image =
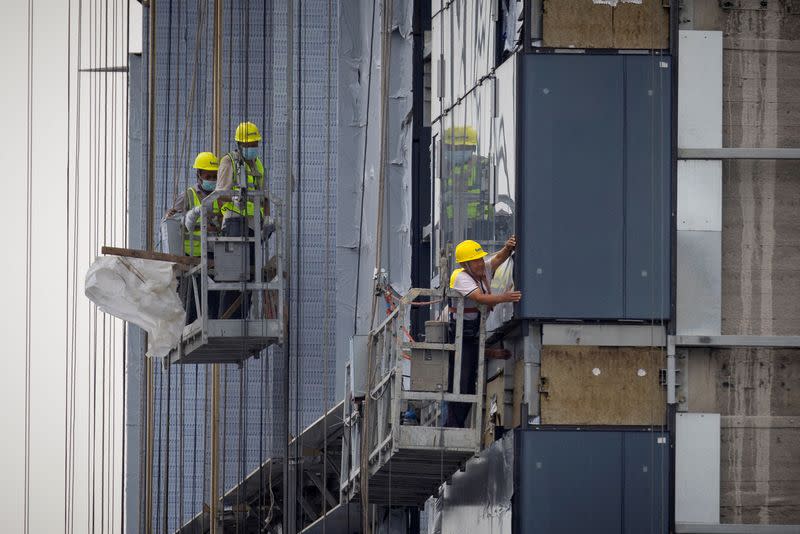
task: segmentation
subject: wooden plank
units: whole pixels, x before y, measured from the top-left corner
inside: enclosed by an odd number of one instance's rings
[[[107,255],[111,255],[135,258],[170,262],[193,266],[199,265],[200,259],[196,257],[186,256],[182,256],[152,251],[102,246],[101,253]]]
[[[613,47],[620,49],[667,49],[669,45],[669,9],[662,6],[662,0],[643,0],[643,4],[619,3],[613,10]]]
[[[612,48],[614,43],[613,36],[613,15],[611,6],[595,4],[590,0],[545,0],[543,7],[543,45],[547,47],[568,48]]]
[[[659,383],[659,370],[666,366],[664,351],[658,348],[626,347],[547,346],[542,349],[542,388],[546,391],[541,398],[542,424],[599,425],[665,425],[666,398],[665,390]]]

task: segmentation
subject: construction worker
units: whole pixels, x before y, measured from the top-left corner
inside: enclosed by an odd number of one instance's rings
[[[216,188],[217,174],[219,167],[219,161],[212,152],[201,152],[196,156],[193,167],[196,171],[196,184],[187,188],[188,189],[177,197],[172,207],[167,213],[167,218],[179,213],[185,213],[184,224],[188,232],[184,241],[184,251],[186,255],[199,257],[201,252],[199,220],[202,200]],[[221,212],[217,201],[214,201],[210,224],[210,229],[214,230],[219,227],[219,216]]]
[[[220,161],[216,190],[221,191],[230,191],[245,186],[248,192],[264,191],[266,183],[264,166],[258,154],[262,137],[256,125],[251,122],[242,122],[236,128],[234,137],[236,148],[222,157]],[[219,196],[220,208],[223,216],[222,233],[227,236],[254,235],[254,216],[255,204],[251,198],[244,203],[227,196]],[[238,309],[226,313],[239,296],[238,291],[223,291],[220,300],[220,316],[224,315],[229,318],[241,318],[241,309],[247,309],[246,299],[238,305]],[[261,235],[269,235],[275,227],[268,222],[269,210],[269,203],[265,200],[259,207],[263,226]],[[251,242],[250,249],[250,262],[254,259],[255,246]]]
[[[492,238],[491,219],[492,210],[489,201],[489,160],[477,153],[478,138],[477,131],[472,126],[457,126],[446,129],[444,133],[444,183],[443,202],[445,209],[446,222],[444,240],[451,243],[463,236],[469,235],[477,239],[488,239]]]
[[[183,219],[187,232],[184,238],[184,253],[189,256],[200,257],[201,251],[200,213],[202,200],[216,188],[217,174],[219,167],[219,161],[212,152],[202,152],[197,154],[193,166],[196,171],[196,184],[187,188],[186,191],[177,196],[172,206],[168,211],[165,217],[171,217],[179,213],[184,214]],[[193,300],[194,292],[189,288],[182,288],[186,293],[187,324],[191,324],[197,317],[195,306]],[[208,230],[214,232],[219,228],[219,217],[221,213],[218,202],[214,200]],[[209,292],[209,303],[208,307],[210,318],[216,316],[219,300],[217,292]],[[209,257],[213,257],[213,253],[208,251]]]
[[[491,310],[494,305],[506,302],[519,302],[521,298],[521,291],[511,291],[499,294],[491,294],[491,283],[493,274],[509,257],[516,247],[516,238],[512,235],[501,250],[494,255],[488,256],[479,243],[472,240],[461,241],[455,248],[455,259],[460,266],[451,274],[449,287],[465,297],[461,356],[460,389],[461,394],[474,394],[476,386],[479,348],[480,310],[477,305],[485,305]],[[447,403],[445,426],[463,428],[469,413],[470,403]],[[455,341],[456,307],[451,304],[449,311],[451,343]],[[451,352],[449,365],[451,378],[454,376],[454,357]],[[448,391],[452,392],[452,381]]]

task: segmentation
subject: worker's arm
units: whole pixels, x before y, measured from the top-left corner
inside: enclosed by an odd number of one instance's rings
[[[521,291],[513,291],[496,294],[487,294],[482,291],[480,287],[478,287],[467,295],[471,299],[480,304],[491,306],[502,303],[509,302],[519,302],[521,299]]]
[[[182,213],[186,211],[185,204],[186,200],[185,193],[180,193],[173,203],[172,207],[168,209],[165,215],[165,218],[169,218],[178,213]]]
[[[234,178],[233,173],[233,167],[231,159],[229,155],[225,155],[220,161],[215,191],[229,191],[233,189],[233,182]],[[230,196],[221,195],[217,200],[220,205],[232,201]]]
[[[513,234],[507,241],[502,249],[493,256],[490,261],[492,272],[494,274],[498,267],[504,263],[510,256],[515,249],[516,245],[516,238]]]

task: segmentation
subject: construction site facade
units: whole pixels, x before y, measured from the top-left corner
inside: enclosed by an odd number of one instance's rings
[[[158,229],[176,198],[193,184],[191,160],[206,150],[221,158],[242,149],[236,126],[250,121],[259,127],[264,190],[242,188],[252,232],[216,235],[205,214],[198,220],[199,251],[179,275],[179,291],[195,294],[196,314],[166,358],[147,358],[144,330],[129,326],[126,377],[125,529],[129,532],[365,533],[800,532],[800,209],[800,4],[789,0],[487,0],[274,2],[144,1],[144,52],[130,57],[130,247],[168,253]],[[477,293],[462,292],[458,276],[482,255],[490,275]],[[214,294],[235,291],[243,302],[216,314]],[[469,241],[478,242],[471,256],[460,256]]]

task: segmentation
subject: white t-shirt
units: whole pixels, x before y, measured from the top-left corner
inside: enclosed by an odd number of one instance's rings
[[[461,270],[455,277],[451,287],[466,297],[479,287],[478,282],[465,270]],[[481,284],[481,289],[483,293],[488,293],[491,286],[492,278],[491,256],[484,256],[485,266],[485,280]],[[476,320],[479,316],[479,312],[470,312],[464,311],[464,320]],[[478,303],[471,299],[466,298],[464,304],[464,308],[478,308]]]

